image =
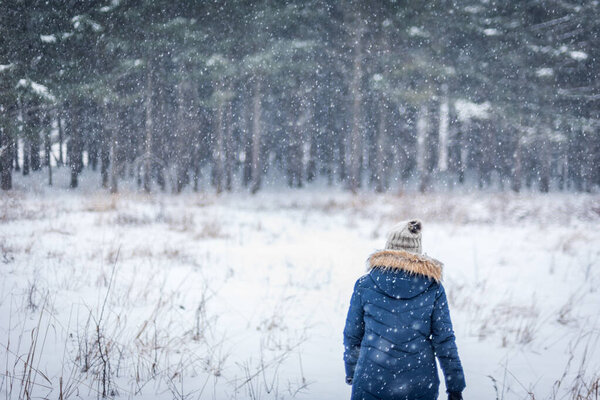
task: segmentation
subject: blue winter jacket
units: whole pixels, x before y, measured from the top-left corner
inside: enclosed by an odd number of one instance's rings
[[[352,380],[352,400],[437,400],[439,383],[435,359],[437,357],[443,371],[448,392],[462,392],[465,387],[464,374],[457,350],[446,295],[441,282],[441,263],[426,256],[399,250],[385,250],[373,254],[369,259],[370,272],[356,281],[344,330],[344,357],[347,380]]]

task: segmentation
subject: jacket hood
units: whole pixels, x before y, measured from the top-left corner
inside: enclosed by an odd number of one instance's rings
[[[373,253],[368,259],[369,269],[369,275],[379,289],[389,296],[397,299],[404,298],[411,298],[416,296],[423,292],[436,282],[440,282],[442,277],[442,263],[425,255],[417,254],[401,250],[384,250]]]

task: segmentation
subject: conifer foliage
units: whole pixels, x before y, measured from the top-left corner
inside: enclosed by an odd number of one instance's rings
[[[11,190],[13,174],[47,173],[52,185],[52,167],[69,168],[71,188],[76,188],[85,167],[99,172],[99,184],[116,193],[122,180],[135,179],[142,191],[198,189],[206,181],[218,192],[244,187],[255,193],[271,179],[298,188],[318,177],[354,191],[413,187],[422,191],[464,184],[518,191],[523,189],[591,191],[600,184],[600,22],[598,1],[410,1],[299,1],[111,0],[102,2],[5,1],[0,3],[0,188]]]

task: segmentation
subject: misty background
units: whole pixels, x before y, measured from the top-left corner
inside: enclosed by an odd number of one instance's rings
[[[0,114],[1,188],[11,190],[13,174],[47,174],[52,185],[52,167],[70,168],[70,187],[77,187],[80,173],[86,168],[98,172],[98,184],[116,193],[121,181],[135,182],[146,191],[178,191],[212,186],[218,192],[247,186],[254,194],[267,184],[299,187],[317,179],[352,190],[442,190],[464,184],[471,188],[593,191],[600,183],[599,1],[314,1],[20,1],[0,2]]]

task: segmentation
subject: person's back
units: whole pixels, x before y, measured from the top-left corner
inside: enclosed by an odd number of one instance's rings
[[[464,376],[457,350],[444,289],[440,282],[442,270],[441,263],[421,254],[421,222],[411,221],[397,226],[389,235],[385,250],[374,253],[369,259],[369,273],[356,281],[344,332],[346,375],[347,382],[352,384],[352,400],[372,399],[425,400],[437,400],[439,381],[435,360],[436,355],[443,370],[450,399],[461,399],[461,393],[465,386]]]

